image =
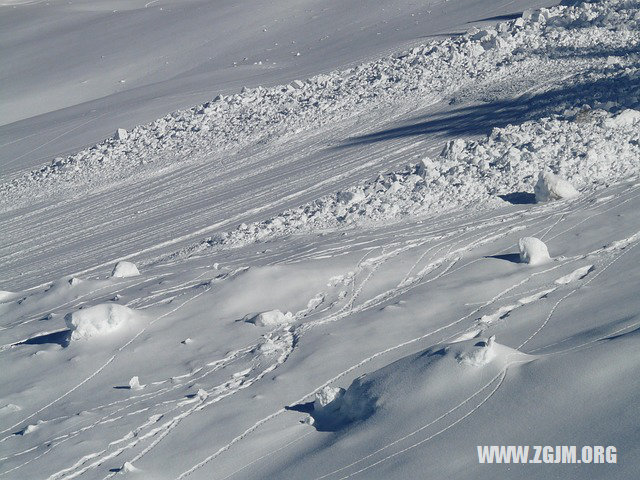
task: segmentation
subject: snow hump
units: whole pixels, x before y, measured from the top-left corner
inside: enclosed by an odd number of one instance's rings
[[[532,237],[524,237],[519,240],[520,260],[522,263],[526,263],[532,265],[539,265],[545,263],[551,259],[546,244],[538,238]]]
[[[538,203],[564,199],[574,198],[580,194],[570,183],[548,171],[544,171],[539,174],[538,180],[534,188],[535,198]]]
[[[136,266],[136,265],[130,262],[126,261],[119,261],[115,266],[112,272],[111,276],[115,278],[123,278],[132,277],[140,275],[139,271]]]
[[[97,305],[70,313],[65,316],[65,321],[68,327],[71,331],[71,340],[86,340],[93,337],[105,335],[117,330],[137,317],[136,312],[128,307],[113,303],[106,303]]]

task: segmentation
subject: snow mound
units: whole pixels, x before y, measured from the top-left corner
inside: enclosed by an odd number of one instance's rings
[[[293,314],[290,312],[283,313],[282,311],[276,309],[255,314],[249,314],[242,319],[246,322],[254,324],[257,326],[276,326],[291,323],[293,320]]]
[[[114,278],[123,278],[132,277],[140,275],[139,271],[136,266],[136,265],[131,262],[125,261],[119,261],[115,266],[112,272],[111,276]]]
[[[144,389],[145,385],[140,384],[139,377],[137,376],[133,376],[130,380],[128,385],[131,390],[140,390]]]
[[[538,203],[546,202],[556,200],[575,198],[579,193],[570,183],[548,171],[543,171],[539,173],[538,180],[534,188],[535,198]]]
[[[355,423],[364,421],[380,426],[379,431],[385,431],[385,424],[396,426],[404,421],[411,426],[422,411],[445,407],[442,403],[458,396],[459,392],[475,391],[477,385],[502,372],[511,364],[529,362],[533,357],[496,342],[494,336],[482,339],[477,338],[434,346],[426,350],[401,359],[379,370],[355,379],[347,389],[325,386],[317,392],[309,423],[320,431],[334,431],[348,428]]]
[[[532,237],[524,237],[519,240],[520,260],[522,263],[526,263],[532,265],[539,265],[545,263],[551,259],[546,244],[538,238]]]
[[[475,366],[477,367],[485,365],[491,361],[496,356],[495,347],[495,336],[491,336],[488,340],[478,342],[473,346],[477,348],[459,353],[456,358],[461,365]]]
[[[3,303],[8,302],[13,300],[18,296],[17,294],[13,292],[0,290],[0,303]]]
[[[632,126],[636,123],[640,122],[640,111],[632,109],[626,109],[614,117],[607,120],[607,125],[614,127],[625,127]]]
[[[71,331],[71,340],[86,340],[92,337],[105,335],[117,330],[137,317],[136,312],[128,307],[117,304],[109,303],[97,305],[70,313],[65,316],[65,321],[68,327]]]

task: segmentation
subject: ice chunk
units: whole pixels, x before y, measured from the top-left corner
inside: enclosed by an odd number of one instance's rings
[[[573,198],[579,195],[579,193],[570,183],[548,171],[544,171],[539,174],[538,180],[534,188],[535,197],[537,202],[546,202],[554,200]]]
[[[527,263],[531,265],[538,265],[546,262],[550,260],[548,249],[544,242],[537,238],[533,237],[524,237],[519,240],[520,260],[523,263]]]

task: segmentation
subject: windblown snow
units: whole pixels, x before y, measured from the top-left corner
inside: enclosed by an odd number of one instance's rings
[[[9,129],[27,125],[41,130],[1,142],[11,155],[0,185],[0,353],[3,369],[0,391],[0,479],[309,479],[504,478],[629,479],[640,471],[638,382],[640,327],[640,2],[633,0],[475,2],[471,0],[412,2],[257,2],[255,8],[232,2],[106,2],[6,2],[0,5],[0,22],[41,18],[55,52],[66,36],[66,27],[90,17],[97,35],[110,18],[133,45],[121,55],[133,55],[158,36],[147,28],[150,19],[168,34],[184,23],[201,29],[184,33],[196,46],[183,60],[167,55],[183,43],[157,46],[162,71],[152,70],[149,57],[139,59],[146,76],[109,57],[91,68],[84,55],[65,60],[69,73],[52,66],[49,92],[42,78],[26,78],[22,89],[10,73],[7,88],[18,96],[5,104],[13,117],[41,110],[43,117],[25,117]],[[478,445],[576,446],[579,463],[479,464]],[[596,463],[581,456],[582,446],[616,448],[617,462]],[[49,120],[63,117],[80,129],[83,122],[106,131],[99,143]],[[104,87],[93,83],[105,60],[117,70],[105,74],[123,90],[98,98]],[[54,110],[53,95],[86,85],[88,90],[68,97],[87,102]],[[31,53],[39,44],[28,29],[8,44]],[[77,146],[36,169],[38,155],[61,150],[66,141]],[[42,69],[8,55],[10,66],[43,76]],[[109,109],[78,123],[77,113],[98,103]],[[228,28],[226,44],[214,45],[209,28]],[[143,109],[163,116],[133,127],[123,118],[144,118]]]

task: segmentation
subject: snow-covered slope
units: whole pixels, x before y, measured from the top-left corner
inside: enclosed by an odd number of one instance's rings
[[[59,156],[96,143],[121,127],[129,129],[178,109],[205,102],[219,94],[236,93],[243,87],[269,86],[355,64],[420,42],[422,38],[437,34],[463,31],[469,27],[469,22],[482,23],[485,19],[519,12],[528,7],[554,5],[558,0],[470,0],[413,2],[409,0],[253,0],[249,6],[243,2],[228,0],[51,0],[35,1],[0,2],[0,41],[3,61],[0,65],[0,97],[2,101],[0,124],[0,173],[6,178]]]
[[[20,171],[1,185],[0,354],[4,367],[0,389],[0,478],[278,479],[409,478],[634,478],[640,467],[638,383],[640,220],[640,2],[628,0],[604,0],[535,10],[450,38],[440,38],[337,71],[338,66],[401,43],[393,39],[319,62],[320,76],[258,77],[276,85],[223,96],[140,125],[39,168]],[[479,465],[477,445],[613,445],[618,450],[617,464]],[[437,3],[444,13],[480,2]],[[172,6],[158,1],[131,13]],[[384,23],[387,17],[373,8],[371,18]],[[209,3],[183,2],[175,11]],[[115,2],[91,2],[94,11]],[[312,2],[291,3],[291,13]]]

